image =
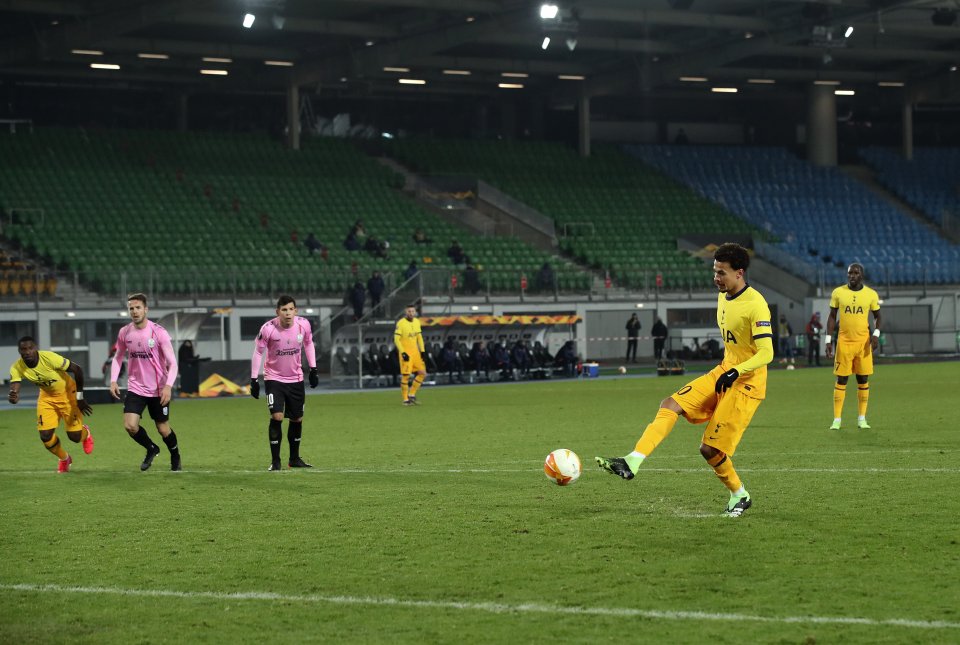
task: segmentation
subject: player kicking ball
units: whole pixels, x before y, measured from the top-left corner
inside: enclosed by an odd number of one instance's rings
[[[727,243],[717,248],[713,263],[714,282],[718,290],[717,323],[724,342],[724,358],[720,365],[663,400],[653,422],[648,425],[632,452],[624,457],[596,457],[597,464],[604,470],[627,480],[632,479],[642,463],[672,430],[679,416],[684,416],[692,424],[708,423],[700,444],[700,453],[731,494],[724,512],[728,517],[740,517],[753,503],[735,470],[731,459],[749,423],[765,396],[768,363],[774,358],[769,308],[763,296],[747,284],[745,274],[751,260],[747,250],[739,245]]]
[[[94,448],[94,441],[88,426],[82,423],[83,415],[92,415],[92,408],[83,398],[84,379],[82,369],[68,359],[52,351],[40,351],[32,337],[26,336],[18,340],[18,351],[21,358],[12,365],[10,371],[10,387],[8,399],[11,404],[17,404],[22,380],[26,379],[39,387],[40,392],[37,404],[37,426],[41,440],[48,451],[58,458],[58,473],[69,472],[73,459],[63,448],[56,433],[60,420],[64,421],[69,439],[75,443],[81,443],[84,453],[91,454]]]

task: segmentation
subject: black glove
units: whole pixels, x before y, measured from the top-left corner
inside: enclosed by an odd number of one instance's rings
[[[716,384],[715,391],[719,394],[724,392],[732,386],[735,380],[739,377],[738,369],[732,368],[719,377]]]
[[[404,362],[408,362],[410,359],[409,353],[403,352],[401,353],[401,357]]]
[[[259,380],[255,378],[252,378],[250,384],[250,393],[253,398],[258,399],[260,392],[260,387]]]
[[[318,372],[318,368],[314,367],[310,369],[308,377],[311,388],[317,388],[319,381]]]

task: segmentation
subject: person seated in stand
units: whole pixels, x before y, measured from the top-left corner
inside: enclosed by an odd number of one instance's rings
[[[313,232],[309,232],[308,236],[304,242],[305,247],[307,248],[310,255],[313,255],[320,251],[323,247],[323,244],[318,240]]]

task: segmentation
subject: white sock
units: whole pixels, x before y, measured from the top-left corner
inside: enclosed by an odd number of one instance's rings
[[[736,492],[732,493],[733,498],[734,497],[743,497],[747,495],[745,488],[741,484],[741,486]]]
[[[834,423],[837,423],[841,421],[841,419],[840,417],[836,417],[835,419],[834,417]]]
[[[632,451],[628,456],[643,459],[647,458],[645,457],[647,456],[643,454],[636,451]]]
[[[867,418],[863,415],[859,415],[858,417],[858,421],[865,421],[866,419]]]

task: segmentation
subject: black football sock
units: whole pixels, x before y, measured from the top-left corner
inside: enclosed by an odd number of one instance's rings
[[[299,454],[302,431],[302,421],[298,422],[290,421],[288,427],[288,438],[290,453],[290,461],[292,462],[299,459]]]
[[[141,426],[136,434],[131,435],[131,438],[147,450],[154,452],[158,452],[159,448],[149,437],[145,429]]]
[[[162,438],[172,456],[173,455],[179,454],[177,441],[177,437],[171,428],[171,431],[168,436]]]
[[[282,421],[271,419],[269,425],[269,431],[268,433],[272,458],[272,462],[279,462],[282,437]]]

